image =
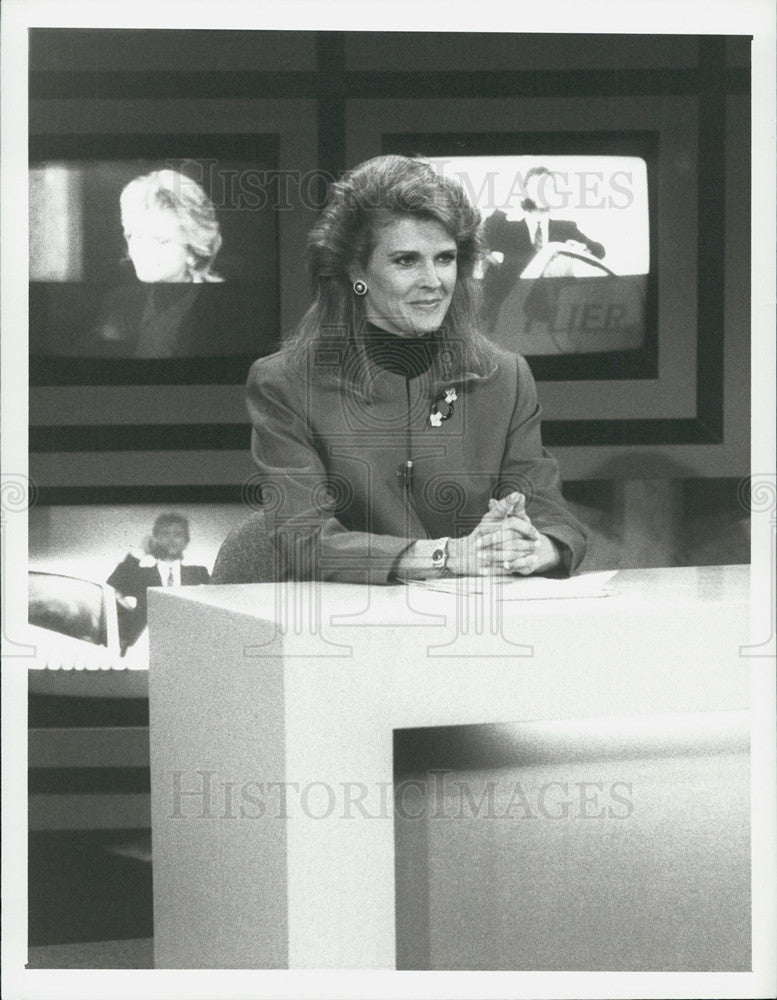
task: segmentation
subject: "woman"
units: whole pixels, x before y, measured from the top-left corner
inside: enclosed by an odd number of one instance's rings
[[[104,305],[98,325],[99,335],[104,345],[123,356],[130,353],[139,358],[168,357],[213,352],[210,344],[197,342],[202,302],[199,290],[191,285],[222,282],[222,278],[212,269],[222,243],[220,228],[213,203],[199,184],[185,175],[169,168],[135,178],[126,185],[120,195],[121,219],[129,257],[141,286],[124,287],[111,293]],[[206,335],[213,337],[212,323]]]
[[[249,375],[246,398],[253,425],[252,447],[278,577],[385,583],[396,579],[475,574],[492,575],[571,572],[584,556],[584,532],[563,504],[556,463],[541,447],[539,410],[533,380],[525,360],[497,349],[478,332],[475,266],[480,250],[477,233],[480,217],[458,184],[440,176],[423,160],[384,155],[356,167],[334,185],[329,202],[309,237],[309,260],[316,296],[294,335],[277,354],[256,361]]]
[[[129,255],[139,280],[146,283],[219,282],[222,278],[211,269],[222,242],[220,228],[212,201],[199,184],[187,176],[171,169],[163,169],[134,179],[125,186],[120,195],[121,219]]]

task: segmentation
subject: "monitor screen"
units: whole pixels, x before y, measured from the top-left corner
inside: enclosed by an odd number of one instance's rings
[[[640,157],[599,155],[547,155],[540,152],[530,155],[456,156],[431,158],[439,173],[458,179],[481,212],[485,256],[476,273],[482,285],[484,329],[501,346],[531,357],[606,353],[639,350],[645,344],[647,328],[647,291],[650,268],[650,224],[647,162]]]
[[[188,373],[212,359],[226,359],[245,371],[245,361],[274,350],[278,335],[276,219],[265,190],[273,165],[270,158],[243,160],[230,157],[154,158],[106,157],[42,158],[31,162],[29,174],[30,352],[34,376],[86,362],[86,370],[112,381],[117,358],[131,363],[133,377],[147,373],[153,381]]]

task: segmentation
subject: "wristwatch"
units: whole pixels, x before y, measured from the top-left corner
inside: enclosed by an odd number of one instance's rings
[[[448,548],[451,537],[446,537],[439,540],[437,546],[432,553],[432,568],[442,571],[446,568],[448,557]]]

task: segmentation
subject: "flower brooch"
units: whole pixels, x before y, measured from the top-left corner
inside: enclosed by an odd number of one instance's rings
[[[447,420],[453,415],[454,409],[454,403],[457,399],[456,389],[452,387],[438,392],[433,401],[429,417],[430,423],[433,427],[439,427],[443,421]]]

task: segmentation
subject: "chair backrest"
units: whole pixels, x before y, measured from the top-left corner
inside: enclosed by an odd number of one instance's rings
[[[275,571],[276,561],[274,549],[267,530],[264,512],[259,510],[229,534],[223,543],[216,558],[210,583],[217,584],[272,582],[278,578]]]

